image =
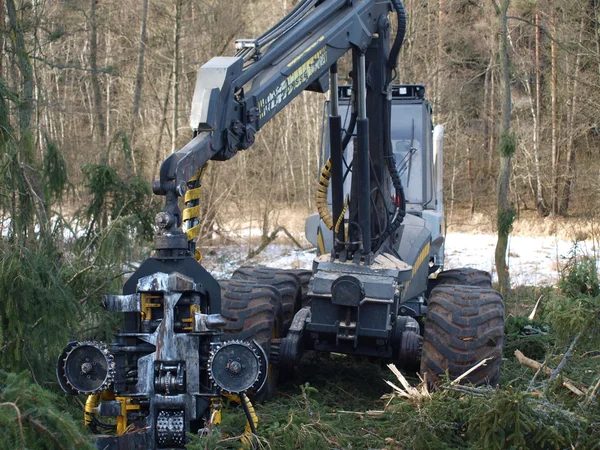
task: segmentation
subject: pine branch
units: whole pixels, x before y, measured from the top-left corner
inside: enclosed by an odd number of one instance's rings
[[[3,406],[8,406],[12,407],[15,411],[17,416],[17,421],[19,428],[20,435],[20,439],[22,444],[21,448],[25,448],[24,444],[25,444],[23,431],[21,415],[20,410],[16,404],[12,402],[3,402],[5,403],[0,403],[0,407]]]

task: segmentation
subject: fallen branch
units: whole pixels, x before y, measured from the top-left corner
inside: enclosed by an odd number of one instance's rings
[[[483,397],[490,392],[489,390],[474,388],[463,386],[445,386],[443,385],[439,387],[444,390],[454,391],[468,394],[477,397]]]
[[[532,311],[528,317],[529,320],[534,320],[536,315],[537,311],[542,299],[543,299],[543,295],[541,295],[538,299]]]
[[[538,368],[530,382],[526,391],[528,393],[533,391],[535,383],[539,374],[543,372],[543,370],[546,368],[547,358],[542,365]]]
[[[259,254],[276,239],[279,231],[279,228],[268,235],[261,238],[261,243],[258,247],[253,250],[249,251],[246,259],[251,259]]]
[[[594,402],[597,394],[597,392],[600,386],[600,376],[599,378],[595,385],[588,390],[588,395],[584,403],[586,405],[590,404],[590,403]]]
[[[572,355],[578,341],[581,336],[581,331],[575,337],[566,353],[564,355],[559,364],[552,374],[550,378],[551,384],[555,380],[562,370]]]
[[[331,414],[346,414],[362,416],[369,416],[373,417],[380,416],[385,414],[385,411],[381,410],[370,410],[365,412],[353,411],[338,410],[334,410]]]
[[[478,369],[479,367],[486,366],[487,362],[495,358],[491,357],[488,357],[481,361],[470,369],[465,372],[450,383],[451,386],[453,386],[460,383],[460,381],[471,373]]]
[[[541,370],[544,374],[548,376],[552,376],[553,370],[536,361],[526,357],[520,350],[516,350],[514,353],[516,357],[520,364],[529,368],[535,371]],[[562,377],[562,385],[568,389],[572,392],[579,396],[583,396],[584,392],[575,386],[572,381],[565,377]]]
[[[294,237],[287,229],[286,227],[282,226],[277,230],[280,230],[284,232],[284,233],[298,249],[303,250],[307,250],[307,248],[303,247]]]

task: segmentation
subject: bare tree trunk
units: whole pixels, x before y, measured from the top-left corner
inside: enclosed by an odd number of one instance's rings
[[[595,34],[596,38],[595,41],[596,49],[597,61],[599,80],[600,82],[600,20],[595,20]],[[594,9],[595,11],[595,17],[600,17],[600,2],[596,0]]]
[[[469,147],[467,147],[467,175],[469,184],[470,200],[470,215],[473,216],[475,208],[474,186],[474,182],[472,170],[472,161],[471,152]]]
[[[495,148],[495,87],[494,72],[492,69],[490,76],[490,105],[488,117],[490,122],[489,129],[489,146],[490,150],[488,156],[488,172],[491,176],[492,171],[494,152],[490,151]]]
[[[565,217],[568,213],[572,185],[575,177],[575,170],[576,150],[574,145],[574,141],[576,122],[575,118],[577,114],[577,107],[578,79],[580,74],[581,62],[581,55],[580,50],[583,38],[583,34],[585,22],[584,16],[582,16],[580,22],[579,45],[576,57],[573,80],[569,119],[567,127],[567,152],[565,172],[565,178],[560,205],[559,209],[559,213]]]
[[[165,91],[165,96],[164,101],[162,107],[162,113],[159,132],[158,136],[158,140],[155,157],[155,162],[153,172],[154,178],[158,178],[158,171],[160,167],[161,160],[164,160],[164,152],[161,150],[162,146],[163,132],[166,127],[168,132],[167,113],[167,109],[169,101],[169,96],[171,89],[171,85],[173,76],[173,72],[171,70],[169,77],[167,88]]]
[[[174,42],[173,65],[173,82],[172,86],[173,90],[172,94],[173,100],[172,134],[172,152],[176,151],[178,132],[179,99],[179,72],[180,66],[179,51],[181,19],[182,0],[176,0],[175,20],[174,29]]]
[[[19,121],[21,149],[24,153],[27,162],[33,162],[33,139],[31,127],[31,122],[33,114],[33,93],[34,89],[33,76],[33,72],[28,53],[25,47],[25,43],[23,33],[18,19],[14,0],[6,0],[7,10],[10,24],[12,31],[11,35],[15,49],[17,65],[22,79],[22,88],[20,96],[19,111]]]
[[[502,0],[500,6],[493,0],[499,22],[501,33],[500,51],[501,67],[501,73],[503,86],[502,119],[502,134],[500,144],[500,164],[497,187],[498,210],[497,214],[498,224],[498,236],[495,254],[495,261],[501,293],[506,294],[510,289],[510,277],[507,259],[508,240],[514,216],[514,209],[509,202],[508,193],[511,171],[511,160],[516,146],[514,135],[511,135],[510,125],[511,119],[511,96],[510,85],[511,77],[509,63],[509,43],[507,13],[511,0]]]
[[[442,99],[442,75],[441,77],[442,70],[443,48],[443,33],[444,25],[443,27],[444,20],[445,0],[438,0],[438,26],[437,33],[438,31],[437,52],[437,66],[435,78],[435,105],[434,110],[436,123],[442,123],[442,109],[441,105]]]
[[[4,77],[3,70],[3,61],[5,53],[5,33],[0,33],[0,77]],[[4,14],[4,0],[0,0],[0,30],[4,30],[5,19]]]
[[[21,79],[21,91],[19,99],[19,120],[20,142],[19,151],[12,167],[14,177],[18,169],[21,173],[23,186],[13,186],[13,188],[26,190],[35,209],[38,220],[40,235],[44,238],[47,234],[47,229],[48,220],[43,195],[39,184],[33,185],[32,180],[36,179],[39,175],[35,165],[32,121],[34,110],[34,75],[28,52],[25,46],[25,41],[21,24],[18,18],[14,0],[6,0],[6,6],[11,30],[10,34]],[[33,222],[25,224],[24,234],[34,234]],[[13,215],[17,200],[13,195]]]
[[[131,133],[133,134],[135,127],[136,120],[140,110],[141,95],[144,78],[144,61],[147,42],[147,29],[148,7],[149,0],[143,0],[142,5],[142,18],[140,34],[140,39],[138,55],[138,62],[135,86],[132,111]]]
[[[96,16],[97,0],[91,0],[91,5],[89,21],[90,21],[90,39],[89,60],[91,72],[91,78],[94,106],[97,128],[97,132],[103,152],[102,153],[102,158],[103,162],[106,162],[106,155],[104,151],[106,148],[106,131],[102,103],[102,99],[97,67],[97,25]]]
[[[490,62],[484,76],[484,100],[483,104],[484,114],[484,153],[487,157],[492,150],[489,139],[490,132],[489,113],[488,105],[490,100],[490,86],[491,68],[493,61],[493,54],[490,58]]]
[[[535,110],[533,114],[534,125],[533,136],[533,147],[536,182],[536,206],[537,212],[540,217],[546,214],[547,210],[543,195],[543,189],[541,177],[539,153],[540,139],[540,135],[539,131],[540,127],[541,107],[541,54],[540,50],[541,38],[541,34],[539,12],[536,10],[535,19],[535,24],[539,26],[535,28],[535,64],[536,78],[535,93],[536,97],[535,104]]]
[[[551,138],[552,160],[552,213],[555,217],[559,212],[559,185],[558,176],[559,152],[557,139],[558,127],[557,96],[557,45],[554,38],[552,39],[551,46],[551,105],[552,127]],[[552,35],[556,37],[556,11],[553,7],[550,18]]]

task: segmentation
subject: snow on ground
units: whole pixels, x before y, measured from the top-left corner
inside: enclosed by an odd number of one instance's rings
[[[511,236],[509,244],[509,263],[512,285],[554,285],[559,277],[559,271],[572,255],[574,243],[549,236]],[[202,264],[218,279],[228,278],[241,265],[262,265],[281,268],[303,268],[310,269],[316,253],[314,249],[300,250],[286,244],[271,244],[261,254],[250,260],[245,260],[248,250],[247,244],[212,247],[205,250]],[[494,266],[494,254],[497,236],[488,234],[450,233],[446,237],[446,269],[469,266],[489,271],[497,281]],[[577,255],[598,256],[598,249],[594,250],[592,241],[579,241],[577,245]]]
[[[562,240],[549,236],[511,236],[509,243],[509,256],[508,261],[512,285],[554,285],[559,278],[559,270],[563,268],[573,253],[574,247],[574,242]],[[495,271],[494,256],[496,241],[496,236],[487,234],[449,233],[446,238],[446,269],[469,266],[488,271],[492,274],[496,282],[497,278]],[[577,255],[598,256],[591,241],[578,241],[577,246]]]
[[[261,265],[286,269],[310,269],[312,266],[312,262],[316,255],[316,249],[300,250],[290,245],[280,244],[272,244],[268,246],[259,255],[247,261],[246,256],[248,252],[248,247],[246,243],[241,245],[235,245],[219,246],[203,251],[203,257],[202,264],[215,278],[220,279],[229,278],[234,271],[239,267],[243,265]]]

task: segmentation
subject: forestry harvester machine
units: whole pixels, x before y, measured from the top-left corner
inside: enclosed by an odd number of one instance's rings
[[[110,345],[90,341],[70,342],[58,359],[57,376],[67,394],[88,394],[83,417],[92,430],[105,434],[96,441],[99,448],[177,448],[185,446],[187,433],[209,432],[220,421],[223,396],[241,403],[248,420],[247,444],[256,430],[257,419],[251,402],[272,393],[278,378],[291,377],[304,351],[310,350],[375,357],[390,361],[435,383],[446,374],[453,379],[483,360],[488,361],[465,378],[475,384],[498,383],[503,337],[503,299],[491,286],[490,274],[472,269],[441,271],[444,258],[444,221],[442,201],[442,126],[433,127],[430,108],[423,85],[394,85],[398,57],[405,33],[405,13],[401,0],[300,0],[291,12],[260,38],[237,40],[235,57],[214,57],[199,69],[191,111],[192,140],[165,160],[152,190],[166,199],[164,209],[156,216],[155,256],[145,261],[124,285],[122,295],[106,295],[103,307],[124,317],[123,327]],[[202,266],[195,242],[199,227],[201,182],[208,160],[225,161],[253,145],[257,131],[304,91],[329,92],[326,150],[317,186],[318,213],[306,220],[306,237],[318,248],[312,271],[240,267],[229,281],[219,283]],[[348,52],[351,60],[350,86],[338,86],[338,60]],[[391,41],[390,13],[397,16],[398,31]]]

